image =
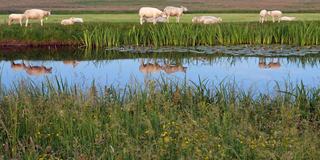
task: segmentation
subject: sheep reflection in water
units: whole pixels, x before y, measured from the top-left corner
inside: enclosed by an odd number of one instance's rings
[[[141,60],[141,63],[139,67],[140,72],[144,73],[145,74],[156,73],[161,71],[162,69],[165,73],[170,74],[178,72],[182,72],[186,73],[187,67],[185,67],[181,65],[175,65],[163,63],[165,64],[161,65],[156,62],[152,63],[148,62],[149,63],[144,63],[144,60]]]
[[[25,70],[27,74],[37,76],[48,74],[51,74],[52,72],[52,67],[47,67],[42,65],[40,66],[25,65],[24,62],[20,63],[15,63],[13,60],[11,63],[11,68],[16,71]]]
[[[280,58],[272,58],[270,62],[269,61],[268,65],[266,61],[267,59],[263,57],[259,57],[259,63],[258,65],[260,69],[279,69],[281,66],[279,59]]]
[[[155,73],[161,71],[162,67],[156,62],[152,63],[145,63],[144,60],[141,60],[141,62],[139,68],[140,72],[145,73],[143,74]]]
[[[62,62],[64,63],[62,64],[68,65],[72,65],[74,69],[80,62],[79,61],[73,60],[66,60]]]
[[[15,71],[21,71],[25,69],[26,67],[26,66],[22,60],[22,63],[16,63],[13,61],[11,61],[11,68]]]

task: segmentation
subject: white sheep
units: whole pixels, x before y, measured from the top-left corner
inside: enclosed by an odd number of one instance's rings
[[[282,21],[292,21],[296,19],[296,17],[290,17],[284,16],[279,19]]]
[[[156,23],[162,23],[167,22],[167,19],[163,17],[157,17],[156,19]],[[153,20],[155,19],[151,18],[145,18],[143,19],[145,23],[146,22],[153,23]]]
[[[61,21],[61,25],[73,25],[75,22],[70,18],[68,19],[64,19]]]
[[[275,11],[268,11],[268,15],[272,17],[273,22],[275,22],[275,19],[277,19],[279,23],[281,20],[280,18],[282,17],[282,12],[278,10],[273,10]]]
[[[222,19],[220,17],[208,16],[201,16],[197,17],[193,17],[192,22],[194,23],[209,24],[213,24],[222,22]]]
[[[83,23],[83,21],[84,23],[83,18],[79,18],[71,17],[70,19],[75,23]]]
[[[51,12],[50,11],[46,11],[39,9],[29,9],[31,10],[26,10],[24,13],[26,20],[26,26],[25,24],[26,28],[28,25],[29,19],[37,19],[41,21],[41,26],[43,26],[43,19],[46,18],[51,15]]]
[[[263,23],[267,21],[268,11],[266,10],[261,10],[260,13],[260,21],[258,22]]]
[[[12,23],[12,22],[17,21],[21,24],[19,25],[22,26],[22,22],[25,18],[25,15],[23,14],[10,14],[8,20],[8,25],[11,25]]]
[[[189,11],[188,10],[187,8],[182,6],[180,7],[167,6],[166,8],[165,6],[164,13],[166,14],[167,18],[167,22],[169,22],[170,15],[171,16],[175,16],[176,18],[176,20],[179,24],[180,18],[183,14],[183,12]]]
[[[83,19],[82,18],[78,18],[72,17],[68,19],[64,19],[61,21],[61,25],[74,25],[76,23],[83,23]]]
[[[144,18],[153,18],[153,24],[156,24],[156,18],[159,17],[166,17],[165,13],[160,10],[156,8],[148,7],[143,7],[139,9],[140,23],[142,25],[144,21]]]

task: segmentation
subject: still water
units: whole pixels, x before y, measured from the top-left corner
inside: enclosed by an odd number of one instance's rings
[[[208,82],[207,84],[218,83],[222,81],[236,81],[238,86],[246,90],[251,89],[262,91],[266,91],[275,86],[276,82],[283,84],[289,81],[292,83],[298,83],[302,82],[309,87],[315,87],[320,85],[320,55],[292,56],[250,56],[241,55],[236,56],[216,55],[197,55],[186,53],[168,53],[159,55],[155,54],[141,54],[133,56],[129,54],[115,53],[105,53],[101,54],[97,57],[90,55],[85,55],[82,51],[66,50],[55,50],[53,51],[45,49],[40,51],[35,50],[31,51],[21,51],[12,53],[8,51],[1,53],[0,61],[1,77],[1,85],[7,87],[11,87],[21,81],[31,81],[37,84],[50,80],[54,81],[57,77],[70,85],[76,84],[85,88],[90,86],[94,82],[97,86],[113,85],[123,87],[128,84],[132,84],[136,83],[143,84],[150,80],[157,80],[161,79],[184,83],[193,83],[198,84],[204,80]]]

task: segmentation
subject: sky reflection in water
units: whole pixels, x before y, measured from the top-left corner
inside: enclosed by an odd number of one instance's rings
[[[204,80],[208,80],[209,84],[218,83],[223,80],[227,81],[232,80],[236,81],[239,86],[244,89],[254,88],[259,91],[266,91],[275,85],[274,80],[283,84],[286,80],[297,84],[301,81],[309,87],[314,87],[319,85],[319,78],[320,72],[319,64],[320,58],[314,58],[310,61],[306,61],[298,57],[289,59],[284,57],[272,58],[250,57],[228,57],[222,56],[216,57],[213,60],[209,60],[205,57],[194,57],[175,59],[175,60],[164,57],[158,59],[154,58],[140,58],[92,60],[68,60],[63,61],[57,60],[22,60],[17,58],[16,60],[1,60],[0,65],[2,72],[2,85],[9,87],[21,80],[32,80],[36,85],[47,80],[45,79],[54,80],[56,76],[69,84],[76,84],[85,87],[91,86],[93,79],[98,86],[112,85],[111,84],[123,87],[127,84],[138,83],[143,84],[146,80],[163,78],[169,80],[173,80],[179,82],[191,82],[199,83],[199,79]]]

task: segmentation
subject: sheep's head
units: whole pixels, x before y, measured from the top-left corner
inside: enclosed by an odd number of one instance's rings
[[[45,11],[45,18],[47,21],[48,17],[49,16],[51,15],[51,12],[49,11]]]
[[[160,16],[164,18],[168,17],[166,16],[168,15],[164,12],[162,12]]]
[[[217,18],[219,23],[222,22],[222,18],[219,17]]]
[[[271,11],[269,11],[268,10],[267,15],[271,15]]]
[[[189,10],[185,7],[183,6],[179,7],[182,8],[183,11],[186,12]]]
[[[48,16],[52,15],[51,14],[51,12],[49,11],[45,11],[45,15]]]

